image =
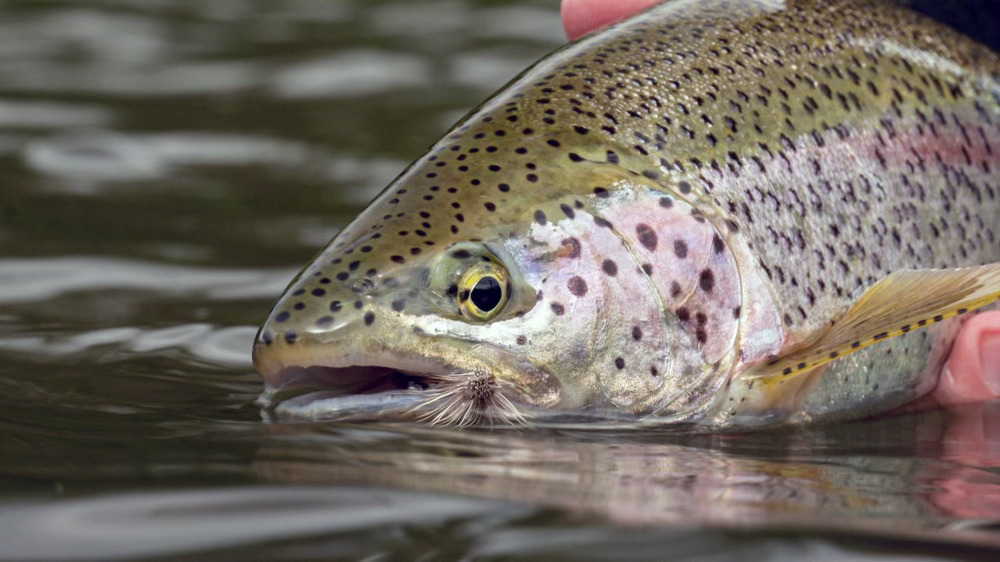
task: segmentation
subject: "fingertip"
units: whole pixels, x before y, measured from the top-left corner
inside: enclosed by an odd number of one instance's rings
[[[570,40],[574,40],[590,32],[635,14],[661,1],[662,0],[561,0],[561,15],[565,32]]]
[[[941,376],[935,396],[942,405],[951,405],[980,402],[1000,396],[1000,311],[993,310],[977,314],[965,322],[954,344]]]

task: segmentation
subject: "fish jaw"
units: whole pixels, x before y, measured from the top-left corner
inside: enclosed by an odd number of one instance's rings
[[[254,345],[253,360],[265,383],[265,395],[297,391],[314,390],[317,397],[355,397],[363,395],[386,395],[402,392],[411,396],[402,409],[382,408],[366,417],[397,419],[422,419],[439,411],[436,407],[423,407],[443,389],[465,385],[470,388],[487,379],[499,395],[517,411],[516,418],[521,419],[527,411],[551,406],[560,400],[560,384],[544,370],[523,359],[481,343],[475,344],[473,352],[454,342],[438,341],[419,330],[397,331],[393,337],[374,336],[357,339],[356,332],[348,329],[339,337],[304,337],[292,343],[282,340],[265,343],[259,339]],[[339,416],[335,400],[330,407],[309,417],[330,418]]]

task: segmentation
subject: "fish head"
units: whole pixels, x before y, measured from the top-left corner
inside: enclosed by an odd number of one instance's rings
[[[449,137],[401,175],[292,282],[257,335],[253,361],[271,390],[305,384],[327,386],[342,395],[404,393],[408,411],[442,423],[490,417],[510,420],[524,413],[555,412],[608,416],[660,414],[681,418],[702,406],[723,379],[735,339],[740,295],[739,276],[731,255],[720,266],[719,232],[681,193],[615,163],[583,157],[594,147],[561,148],[575,140],[554,133],[503,146],[494,138],[480,141],[474,128],[460,137]],[[399,408],[386,407],[384,413],[400,414]],[[706,292],[705,274],[714,275]]]

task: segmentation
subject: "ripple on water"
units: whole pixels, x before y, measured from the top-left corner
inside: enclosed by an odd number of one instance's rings
[[[127,289],[146,290],[156,294],[205,296],[213,300],[249,299],[254,298],[268,299],[280,293],[295,273],[293,269],[268,270],[258,269],[214,269],[98,257],[58,257],[30,259],[0,259],[0,303],[20,303],[48,300],[71,292],[110,289]]]
[[[0,350],[28,355],[34,355],[46,360],[59,360],[70,356],[85,355],[100,349],[107,352],[109,348],[126,357],[174,356],[179,352],[198,362],[229,368],[253,368],[249,352],[257,330],[256,326],[217,326],[209,324],[182,324],[165,328],[147,329],[127,326],[87,331],[68,335],[0,336]]]
[[[109,495],[57,502],[12,502],[0,507],[0,544],[4,545],[2,557],[42,559],[91,559],[152,557],[314,536],[344,534],[342,540],[325,543],[322,558],[355,555],[371,551],[350,534],[378,529],[387,544],[385,534],[477,518],[513,518],[531,510],[497,501],[373,489],[357,489],[338,487],[237,487],[219,490],[203,489]]]
[[[107,130],[79,130],[38,139],[28,144],[24,155],[27,165],[37,173],[63,178],[78,186],[93,185],[93,182],[146,180],[164,176],[168,164],[141,141],[134,137]]]
[[[381,50],[359,49],[340,52],[316,59],[300,62],[277,72],[271,82],[271,89],[278,98],[308,98],[368,95],[400,89],[426,87],[430,84],[430,66],[423,57]]]
[[[27,165],[37,173],[60,178],[73,185],[91,185],[90,191],[97,193],[109,184],[165,177],[178,166],[302,166],[314,161],[321,162],[327,157],[323,152],[304,144],[264,137],[191,131],[180,133],[165,133],[149,135],[131,134],[101,129],[69,129],[68,131],[37,139],[27,145],[24,156]],[[2,108],[0,104],[0,126],[3,119]]]
[[[112,120],[112,112],[109,108],[97,105],[68,103],[56,101],[40,100],[25,101],[15,100],[0,100],[0,129],[54,129],[84,127],[97,127],[109,124]]]
[[[458,54],[451,60],[450,79],[453,83],[466,87],[488,92],[498,88],[522,71],[525,65],[523,57],[513,56],[502,51],[490,50],[481,50]]]

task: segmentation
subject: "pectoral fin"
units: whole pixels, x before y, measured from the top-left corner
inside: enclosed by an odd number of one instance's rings
[[[740,374],[731,381],[726,402],[717,421],[723,424],[751,425],[783,419],[793,413],[825,371],[826,364],[869,346],[982,307],[1000,299],[1000,263],[967,268],[942,270],[931,269],[899,271],[884,278],[866,291],[848,311],[815,339],[765,364],[757,365]]]
[[[808,373],[816,368],[866,347],[965,313],[987,305],[1000,299],[1000,263],[957,269],[935,269],[905,270],[893,273],[879,281],[861,296],[854,306],[813,342],[775,360],[747,371],[744,376],[764,382],[769,379],[786,379]]]

